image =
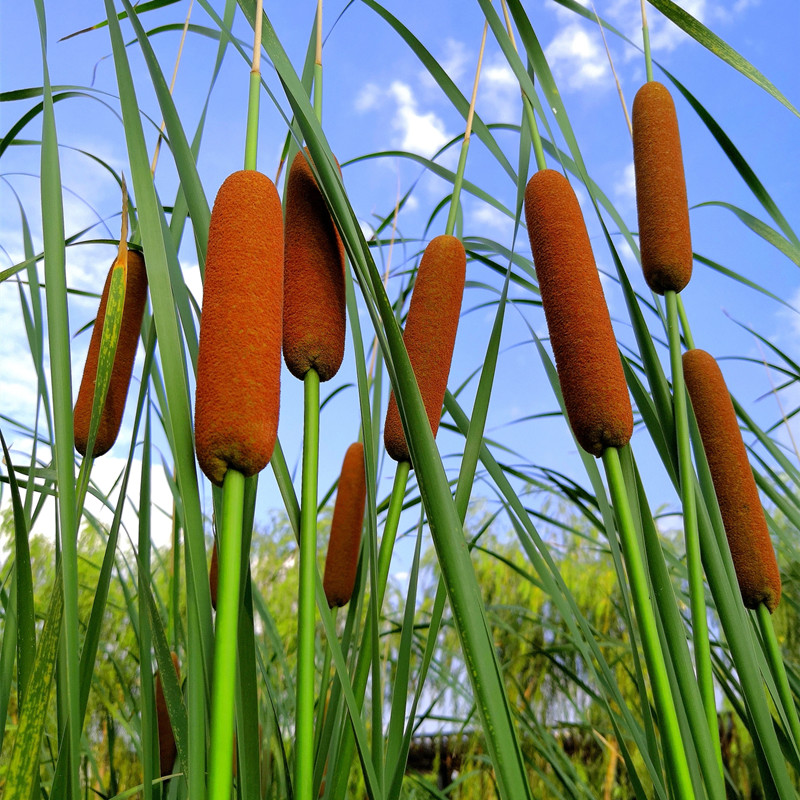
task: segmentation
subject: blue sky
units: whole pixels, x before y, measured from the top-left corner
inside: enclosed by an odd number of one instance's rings
[[[463,129],[463,121],[397,34],[366,5],[356,2],[333,24],[346,4],[328,2],[325,11],[323,126],[341,163],[350,200],[366,230],[393,207],[396,197],[417,181],[412,198],[398,218],[398,234],[411,240],[392,249],[392,297],[422,245],[426,221],[448,188],[408,159],[384,158],[347,165],[352,158],[384,150],[407,150],[428,156]],[[650,9],[653,55],[694,93],[730,136],[794,228],[800,230],[798,117]],[[555,76],[590,173],[614,203],[630,227],[636,229],[630,137],[599,29],[551,0],[525,3]],[[696,115],[673,89],[681,129],[695,251],[761,284],[800,308],[800,275],[794,263],[748,231],[728,210],[700,204],[724,200],[765,219],[765,214]],[[518,420],[557,408],[526,327],[546,335],[541,309],[509,310],[487,432],[530,459],[584,480],[580,462],[563,420]],[[128,173],[123,135],[113,96],[105,99],[110,109],[91,99],[66,100],[56,105],[64,184],[67,234],[106,219],[90,236],[118,236],[118,191],[109,174],[69,147],[89,151]],[[731,320],[751,326],[797,358],[799,315],[696,264],[694,278],[683,294],[698,345],[717,355],[760,356],[755,340]],[[800,8],[794,0],[694,0],[681,3],[773,81],[795,106],[800,106],[795,50]],[[114,95],[116,84],[106,28],[60,42],[60,38],[104,19],[103,3],[73,1],[47,4],[50,76],[54,84],[90,85]],[[470,93],[483,23],[478,3],[385,3],[437,58],[465,95]],[[210,203],[225,176],[242,166],[248,65],[230,50],[215,86],[198,165]],[[13,146],[2,157],[0,189],[0,270],[22,259],[19,218],[11,188],[20,196],[39,245],[38,148]],[[30,423],[35,383],[24,337],[16,284],[0,284],[4,336],[0,342],[0,377],[5,415]],[[33,4],[0,0],[1,90],[41,86],[41,59]],[[190,33],[178,72],[174,95],[186,129],[193,133],[210,81],[217,42]],[[495,295],[473,287],[467,292],[449,387],[460,385],[482,362],[495,309],[481,305]],[[522,107],[513,77],[490,34],[478,97],[478,111],[486,122],[518,124]],[[336,478],[346,446],[357,437],[356,394],[352,387],[336,396],[324,413],[320,484],[322,492]],[[763,366],[726,361],[722,366],[733,390],[765,425],[779,416],[774,397],[755,402],[771,387]],[[276,30],[299,71],[316,4],[265,3]],[[114,253],[108,246],[85,246],[68,250],[69,287],[98,292]],[[488,237],[510,248],[514,222],[476,198],[464,197],[464,234]],[[283,372],[280,437],[291,467],[301,455],[301,383]],[[472,140],[466,177],[512,208],[515,188],[477,141]],[[262,97],[259,168],[274,178],[285,132],[284,121],[267,96]],[[636,49],[608,33],[608,43],[628,109],[644,76],[644,59]],[[640,36],[639,0],[597,0],[597,11],[638,43]],[[657,500],[673,501],[643,433],[633,441]],[[160,114],[136,45],[129,48],[141,108],[158,124]],[[622,297],[610,279],[605,284],[617,335],[624,344],[632,341]],[[578,189],[601,271],[613,268],[585,191]],[[171,76],[180,33],[172,30],[152,38],[164,72]],[[167,152],[158,165],[157,180],[162,199],[170,203],[178,183]],[[97,301],[76,297],[70,308],[70,329],[76,332],[93,318]],[[143,16],[146,29],[185,19],[187,1]],[[269,469],[260,482],[260,516],[280,503]],[[34,102],[23,101],[0,106],[0,128],[4,133]],[[180,257],[190,288],[200,293],[196,254],[185,245]],[[355,378],[350,340],[343,369],[333,382],[323,385],[323,396]],[[73,378],[76,392],[89,335],[73,338]],[[468,281],[498,285],[497,278],[475,261],[468,266]],[[126,453],[127,415],[119,444],[106,461],[110,475]],[[637,290],[646,291],[631,252],[621,249],[627,271]],[[517,157],[517,134],[504,131],[496,134],[513,164]],[[263,76],[285,110],[289,106],[267,61]],[[456,452],[461,442],[443,432],[439,441],[443,456]],[[252,33],[238,12],[234,31],[250,46]],[[213,26],[200,5],[194,4],[192,24]],[[35,140],[41,131],[38,117],[19,136]],[[379,494],[388,493],[393,469],[386,464]],[[445,215],[437,216],[426,238],[444,231]],[[531,255],[523,229],[514,248],[525,256]],[[787,410],[800,403],[800,392],[792,390],[784,398]],[[452,149],[440,161],[452,169],[458,153]],[[20,451],[26,450],[23,438],[10,436]]]

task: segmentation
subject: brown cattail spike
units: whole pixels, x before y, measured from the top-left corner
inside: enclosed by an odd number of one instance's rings
[[[343,360],[346,322],[344,273],[345,265],[344,247],[304,153],[297,152],[287,178],[286,211],[283,354],[288,368],[295,377],[303,379],[309,369],[314,368],[323,382],[336,374]]]
[[[760,499],[736,417],[735,411],[722,374],[714,358],[704,350],[694,349],[682,355],[685,378],[713,481],[739,585],[745,606],[754,610],[763,601],[771,613],[778,606],[781,593],[781,579]]]
[[[97,457],[107,452],[113,445],[119,432],[135,358],[147,295],[147,280],[144,259],[138,251],[127,250],[127,275],[124,307],[114,363],[105,401],[93,449],[93,455]],[[107,302],[114,266],[113,263],[106,280],[90,343],[83,375],[74,410],[74,435],[75,447],[81,455],[85,456],[87,450],[97,369]]]
[[[466,255],[462,244],[457,238],[449,235],[441,235],[430,241],[421,259],[408,313],[403,338],[425,407],[434,437],[437,433],[452,359],[465,281]],[[390,457],[399,462],[411,460],[395,397],[392,391],[387,412],[384,434],[385,447]]]
[[[350,445],[343,461],[331,527],[323,584],[329,607],[340,607],[349,602],[354,589],[359,553],[366,497],[366,483],[363,444],[358,442]]]
[[[583,449],[599,458],[606,447],[623,447],[631,438],[633,427],[633,415],[618,349],[590,243],[580,208],[574,192],[564,176],[554,170],[544,170],[535,174],[528,183],[525,196],[525,213],[537,277],[567,414],[574,434]]]
[[[156,671],[156,714],[159,740],[160,772],[161,777],[172,774],[177,754],[177,749],[166,703],[160,673]],[[180,683],[180,672],[177,653],[172,652],[171,657],[176,674]]]
[[[669,290],[680,292],[691,279],[693,259],[686,188],[677,118],[673,101],[667,89],[660,83],[651,81],[642,86],[636,95],[633,106],[633,147],[642,269],[649,287],[655,292],[662,294]]]
[[[223,183],[215,201],[210,224],[197,369],[195,432],[197,455],[202,470],[213,483],[221,485],[228,467],[237,470],[247,477],[256,474],[270,461],[277,435],[279,404],[280,352],[283,287],[283,244],[282,211],[275,185],[265,175],[252,170],[233,173]]]

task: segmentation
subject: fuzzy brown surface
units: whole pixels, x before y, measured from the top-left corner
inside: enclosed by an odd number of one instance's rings
[[[714,358],[703,350],[695,349],[683,354],[684,375],[711,473],[740,589],[746,607],[754,609],[763,601],[771,613],[778,606],[781,593],[781,580],[758,491],[748,459],[733,405],[720,369]]]
[[[112,447],[118,435],[126,401],[136,353],[147,295],[147,279],[144,259],[138,251],[128,250],[128,259],[125,301],[114,364],[93,450],[94,457],[103,455]],[[113,264],[107,276],[91,338],[83,374],[74,410],[74,435],[75,447],[84,457],[87,449],[99,354],[108,296],[113,270]]]
[[[156,708],[157,724],[159,740],[160,770],[160,776],[163,777],[172,773],[177,755],[177,748],[163,691],[160,673],[156,672],[155,680]],[[171,656],[177,677],[180,685],[180,671],[177,654],[172,651]]]
[[[674,104],[668,90],[660,83],[650,81],[640,88],[634,100],[632,121],[635,176],[641,259],[645,279],[652,290],[660,294],[668,290],[679,292],[687,285],[691,277],[693,260],[686,186],[677,118]]]
[[[213,609],[216,610],[217,604],[218,576],[218,550],[216,541],[215,539],[213,546],[211,560],[209,570],[209,585],[211,604]]]
[[[329,607],[340,607],[349,602],[354,589],[360,546],[366,496],[366,485],[363,443],[358,442],[350,445],[345,455],[340,476],[331,527],[324,574],[323,585]]]
[[[288,368],[295,377],[302,379],[311,367],[317,371],[322,382],[328,380],[336,374],[343,360],[346,328],[345,285],[344,281],[345,259],[344,247],[306,158],[299,151],[293,161],[288,175],[286,201],[283,354]]]
[[[574,434],[583,449],[599,458],[606,447],[623,447],[631,438],[633,427],[633,415],[618,349],[590,243],[579,205],[573,190],[564,176],[553,170],[544,170],[535,174],[528,183],[525,196],[526,221],[544,310],[568,418]]]
[[[463,245],[455,236],[441,235],[430,241],[422,257],[414,286],[403,337],[431,427],[435,439],[438,430],[456,336],[465,281],[466,257]],[[384,442],[388,455],[396,461],[412,461],[402,425],[395,397],[391,392],[384,430]]]
[[[257,474],[268,462],[274,449],[278,425],[283,289],[283,232],[281,203],[272,180],[257,171],[239,171],[228,177],[218,192],[211,215],[198,355],[195,424],[196,451],[201,469],[213,483],[220,486],[229,467],[247,476]]]

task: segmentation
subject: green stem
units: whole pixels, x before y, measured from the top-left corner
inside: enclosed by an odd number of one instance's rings
[[[260,0],[256,8],[256,14],[254,22],[254,42],[252,68],[250,74],[244,167],[245,170],[255,170],[257,163],[257,147],[260,100],[260,80],[261,27],[263,14]]]
[[[316,564],[317,484],[319,440],[319,375],[312,367],[306,374],[304,380],[304,428],[300,534],[300,548],[298,618],[298,650],[296,720],[296,750],[294,795],[300,800],[311,799],[313,786],[314,718],[315,593]]]
[[[219,534],[219,574],[214,661],[209,790],[211,800],[229,800],[232,781],[233,732],[236,673],[242,539],[242,530],[245,477],[235,469],[227,469],[223,484],[222,521]]]
[[[322,0],[318,0],[316,13],[315,38],[314,88],[313,105],[317,118],[321,123],[322,115],[322,77],[323,73],[321,56],[322,48]]]
[[[244,166],[245,170],[255,170],[257,162],[257,148],[260,96],[260,75],[256,72],[251,72],[249,86],[248,115],[247,121],[245,151]]]
[[[682,365],[680,335],[676,291],[669,290],[665,293],[674,402],[675,423],[678,453],[680,489],[683,512],[684,528],[696,674],[706,718],[720,768],[723,769],[714,691],[711,655],[706,612],[704,579],[700,547],[694,488],[694,472],[692,462],[688,418],[687,398]]]
[[[677,301],[678,313],[680,318],[684,341],[685,341],[687,349],[694,349],[695,346],[685,308],[682,302],[682,298],[678,294]]]
[[[657,626],[638,537],[635,529],[622,472],[618,450],[610,447],[603,452],[603,460],[608,479],[609,488],[616,514],[631,591],[661,731],[666,751],[666,760],[675,798],[693,800],[694,792],[664,658],[659,639]]]
[[[646,71],[646,78],[648,82],[653,80],[652,58],[651,53],[649,31],[645,8],[645,0],[641,0],[642,29]]]
[[[469,146],[469,137],[465,136],[460,153],[453,189],[445,231],[446,235],[453,235],[455,227],[459,204],[460,195],[463,182],[463,178]]]
[[[380,613],[388,578],[389,570],[407,483],[411,466],[410,462],[404,461],[398,463],[384,527],[384,534],[380,545],[378,559],[377,604],[370,603],[367,615],[368,620],[374,608],[376,615]],[[360,707],[363,703],[370,668],[373,638],[372,627],[367,624],[359,651],[353,683],[353,693]],[[341,798],[345,795],[355,742],[352,728],[349,724],[345,730],[338,760],[339,767],[334,773],[335,784],[330,796],[334,798]]]
[[[470,139],[479,80],[488,28],[488,21],[484,25],[482,40],[479,53],[471,100],[466,120],[465,132],[460,153],[458,166],[456,172],[445,233],[452,236],[455,228],[459,204]]]
[[[775,632],[771,614],[764,603],[758,605],[757,614],[760,628],[765,644],[765,651],[778,692],[779,697],[787,716],[796,748],[800,748],[800,721],[798,717],[797,710],[788,680],[782,656]]]
[[[546,169],[546,163],[544,150],[533,107],[529,98],[523,92],[523,108],[531,131],[532,143],[536,162],[538,170]]]

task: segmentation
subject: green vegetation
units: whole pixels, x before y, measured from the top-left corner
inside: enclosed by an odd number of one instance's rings
[[[7,91],[0,156],[35,150],[42,192],[32,207],[19,195],[18,249],[0,274],[2,298],[15,297],[36,390],[29,413],[0,409],[3,448],[0,595],[0,790],[4,799],[197,800],[471,798],[790,800],[800,792],[800,491],[799,455],[785,441],[791,410],[773,425],[758,425],[744,401],[733,400],[760,496],[783,584],[770,576],[770,601],[742,595],[709,465],[684,384],[680,352],[694,347],[692,283],[647,290],[638,268],[638,236],[595,179],[536,31],[536,15],[517,0],[478,0],[485,33],[522,95],[515,124],[496,119],[458,86],[413,31],[375,0],[347,7],[333,29],[355,11],[379,21],[416,56],[461,131],[435,155],[363,148],[338,162],[331,150],[328,105],[322,109],[322,6],[298,61],[296,44],[254,0],[226,1],[222,15],[202,0],[203,23],[185,21],[177,1],[105,3],[105,16],[90,34],[107,36],[116,92],[64,85],[50,72],[45,0],[34,0],[42,44],[43,85]],[[347,340],[341,373],[318,372],[312,345],[300,335],[307,370],[298,409],[282,400],[280,436],[261,479],[220,448],[229,478],[213,485],[197,471],[193,411],[203,304],[188,264],[204,279],[213,193],[202,166],[216,96],[239,81],[245,167],[272,173],[283,192],[286,166],[307,146],[311,172],[346,253]],[[149,291],[139,350],[115,457],[79,457],[74,450],[72,375],[77,374],[74,305],[88,294],[76,286],[75,254],[128,251],[144,255]],[[112,110],[125,166],[102,152],[78,152],[131,192],[117,239],[94,225],[74,230],[66,216],[57,109],[93,100]],[[604,291],[617,299],[609,326],[598,281],[591,315],[569,281],[556,281],[560,310],[540,290],[524,227],[528,180],[547,165],[570,199],[570,217],[595,232],[581,235],[582,267],[612,265]],[[437,437],[428,389],[441,375],[414,378],[426,348],[443,372],[450,343],[427,332],[407,349],[402,334],[423,251],[442,232],[468,262],[460,329],[470,353],[458,347]],[[340,435],[365,446],[366,508],[355,592],[343,609],[329,609],[321,579],[336,480],[321,477],[329,464],[341,464]],[[761,217],[728,202],[712,200],[732,226],[784,260],[800,265],[799,238],[747,161],[693,92],[666,73],[669,91],[711,134],[719,158],[735,171]],[[622,366],[613,403],[595,397],[578,411],[594,426],[598,409],[622,408],[624,436],[608,440],[603,416],[586,453],[572,437],[575,375],[600,324],[610,345],[593,364]],[[668,0],[649,2],[785,114],[800,114],[770,81],[708,28]],[[201,109],[172,96],[159,35],[180,30],[205,48],[209,97]],[[377,212],[368,225],[347,198],[348,171],[397,159],[414,165],[418,178],[395,196],[371,200]],[[86,407],[90,443],[98,432],[126,297],[119,263],[100,339],[95,398]],[[738,293],[788,305],[759,274],[740,274],[711,250],[693,258]],[[511,367],[507,352],[521,352],[541,377],[537,402],[516,399],[516,419],[491,416],[532,367]],[[541,270],[563,267],[563,205],[543,222]],[[783,382],[773,393],[781,399],[800,377],[800,367],[763,333],[752,334]],[[391,388],[408,448],[397,464],[387,457],[381,430]],[[177,753],[175,764],[160,764],[155,672],[159,675]],[[246,374],[263,366],[222,330],[212,365],[230,359]],[[473,202],[501,215],[510,227],[495,240],[467,212]],[[259,108],[279,120],[280,156],[260,143]],[[208,570],[214,538],[219,546],[220,606],[212,612]],[[238,289],[258,307],[254,280],[226,286],[226,309],[236,319]],[[562,9],[601,25],[607,38],[623,35],[578,3],[557,0]],[[257,427],[235,399],[214,422]],[[433,283],[424,315],[459,305]],[[416,229],[403,229],[403,208],[424,204]],[[227,175],[242,166],[240,156],[216,152]],[[280,253],[280,214],[263,237]],[[263,66],[238,36],[252,27]],[[578,400],[607,379],[589,371]],[[272,335],[283,323],[279,308],[263,322]],[[647,42],[641,72],[652,78],[654,62]],[[758,544],[764,563],[772,557],[766,534]],[[509,423],[537,436],[506,437]],[[435,177],[436,197],[416,184]],[[163,139],[148,107],[164,119]],[[325,68],[326,92],[338,76]],[[709,224],[693,208],[691,224]],[[243,231],[233,223],[236,253]]]

